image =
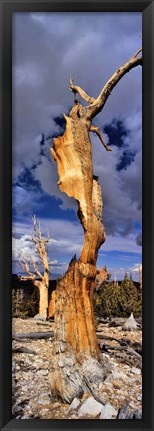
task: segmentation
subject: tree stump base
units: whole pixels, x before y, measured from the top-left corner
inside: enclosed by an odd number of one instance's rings
[[[96,359],[89,356],[81,363],[78,361],[73,352],[66,352],[55,355],[52,359],[52,363],[49,376],[49,381],[51,389],[51,394],[53,399],[61,398],[63,402],[71,403],[75,397],[81,398],[85,392],[87,392],[92,389],[94,384],[98,385],[105,380],[108,374],[111,370],[109,363],[105,360],[100,362]]]
[[[105,379],[109,370],[108,362],[106,362],[104,357],[101,363],[101,358],[96,334],[93,309],[93,293],[96,269],[94,265],[86,264],[76,260],[74,256],[69,265],[68,270],[64,276],[58,281],[55,293],[55,328],[54,351],[51,360],[51,371],[49,378],[53,398],[54,397],[59,397],[65,402],[71,403],[75,397],[81,398],[84,392],[87,392],[90,387],[93,387],[93,384],[98,384]]]

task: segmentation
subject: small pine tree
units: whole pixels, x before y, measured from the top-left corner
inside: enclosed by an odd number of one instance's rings
[[[142,312],[142,306],[141,299],[136,286],[135,285],[132,278],[131,273],[129,279],[127,273],[126,273],[123,280],[120,285],[117,283],[115,288],[114,282],[107,283],[102,287],[100,291],[94,293],[94,310],[97,314],[105,317],[109,317],[113,316],[118,317],[128,317],[133,311],[134,317],[139,317]]]

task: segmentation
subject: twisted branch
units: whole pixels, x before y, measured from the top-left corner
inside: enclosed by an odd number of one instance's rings
[[[24,276],[23,276],[19,274],[18,276],[20,280],[35,280],[36,276],[35,274],[34,274],[30,271],[28,262],[22,257],[22,258],[19,262],[19,264],[22,270],[28,274],[30,275]]]
[[[131,58],[131,59],[117,70],[111,77],[105,85],[101,91],[98,97],[95,99],[94,98],[89,96],[81,87],[73,85],[73,80],[70,79],[70,86],[69,90],[73,92],[74,94],[78,93],[85,101],[90,102],[90,105],[84,107],[84,114],[83,114],[87,120],[91,120],[101,111],[113,89],[123,76],[127,73],[133,68],[139,65],[142,65],[142,56],[138,57],[138,54],[142,51],[141,47]]]
[[[96,100],[92,97],[91,97],[88,95],[87,94],[82,88],[78,86],[74,86],[73,84],[73,80],[71,78],[70,81],[70,85],[69,90],[72,91],[76,96],[76,93],[78,93],[82,99],[88,102],[92,103]]]
[[[107,146],[102,135],[101,134],[101,133],[98,127],[94,126],[92,126],[90,127],[90,131],[91,131],[97,134],[100,140],[107,151],[112,151],[111,147]]]
[[[111,77],[105,85],[101,91],[95,102],[85,108],[86,114],[86,118],[92,120],[103,108],[110,94],[113,89],[123,76],[127,73],[133,68],[139,65],[142,65],[142,56],[138,57],[137,58],[138,53],[143,49],[141,48],[140,48],[129,61],[119,68]]]

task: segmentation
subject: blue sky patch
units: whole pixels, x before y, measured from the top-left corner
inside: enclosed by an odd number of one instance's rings
[[[129,135],[129,131],[125,128],[123,121],[115,119],[114,119],[112,123],[110,124],[106,124],[103,129],[104,132],[108,135],[109,139],[108,145],[110,146],[114,146],[114,145],[120,148],[124,146],[125,146],[124,138],[125,138]]]

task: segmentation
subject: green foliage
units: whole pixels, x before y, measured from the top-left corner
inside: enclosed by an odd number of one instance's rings
[[[136,317],[141,316],[142,312],[142,301],[139,293],[137,288],[132,279],[132,275],[129,279],[126,273],[124,279],[120,284],[112,282],[104,283],[99,291],[94,293],[94,312],[100,316],[107,317],[128,317],[132,311],[134,315]]]
[[[33,317],[38,313],[39,307],[39,292],[37,287],[30,289],[22,289],[20,294],[20,289],[14,290],[13,289],[12,298],[12,316],[15,317],[27,318],[28,317]]]
[[[39,292],[37,288],[34,288],[34,290],[32,294],[23,305],[23,311],[25,311],[27,312],[29,317],[33,317],[38,313],[39,303]]]

